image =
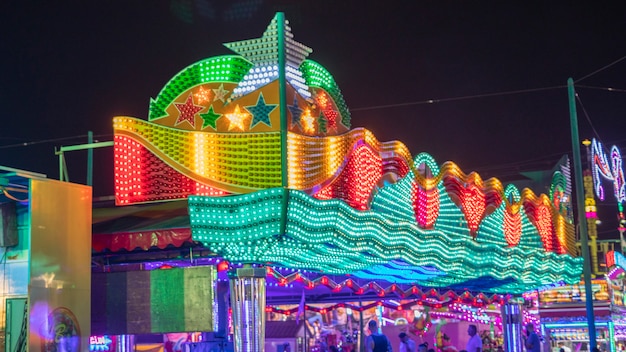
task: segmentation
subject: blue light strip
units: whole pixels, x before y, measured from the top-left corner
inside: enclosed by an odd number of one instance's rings
[[[542,324],[545,328],[550,329],[555,329],[571,327],[577,327],[586,328],[588,327],[587,322],[573,322],[569,323],[565,322],[567,323],[554,323]],[[602,327],[606,327],[608,326],[608,322],[596,322],[595,326]]]
[[[615,335],[614,326],[613,322],[608,322],[608,326],[610,345],[610,352],[616,352],[615,339]]]

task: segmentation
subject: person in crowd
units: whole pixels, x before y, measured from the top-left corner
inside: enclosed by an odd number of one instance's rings
[[[392,348],[388,338],[383,334],[378,332],[377,321],[372,320],[367,324],[371,334],[367,338],[365,342],[366,352],[392,352]]]
[[[572,352],[570,348],[566,346],[564,342],[563,341],[559,341],[558,343],[559,351],[562,352]]]
[[[427,352],[428,348],[428,343],[425,342],[425,343],[420,344],[418,347],[418,352]]]
[[[524,337],[524,344],[528,352],[541,352],[541,345],[539,337],[535,331],[534,326],[531,322],[526,325],[526,332],[527,336]]]
[[[471,324],[468,328],[468,334],[470,338],[467,343],[466,348],[467,352],[482,352],[483,346],[481,338],[478,336],[477,331],[477,326],[473,324]]]
[[[416,343],[404,332],[403,332],[399,334],[400,342],[401,340],[399,350],[401,352],[417,352],[416,345]]]

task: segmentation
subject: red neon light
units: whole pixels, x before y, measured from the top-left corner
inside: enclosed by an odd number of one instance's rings
[[[505,238],[509,246],[515,246],[519,243],[521,236],[522,229],[521,218],[521,214],[519,211],[514,214],[508,206],[504,211],[503,223],[503,227],[505,235]]]
[[[222,261],[217,265],[217,269],[220,273],[221,272],[228,270],[229,266],[229,263],[226,261]]]
[[[613,251],[608,251],[606,254],[606,264],[607,268],[611,268],[611,267],[615,266],[615,252]]]
[[[426,192],[417,182],[413,181],[412,198],[412,204],[416,220],[419,226],[425,229],[431,229],[434,225],[439,215],[440,204],[439,193],[437,187],[427,191]]]
[[[329,123],[327,125],[328,129],[336,129],[337,127],[337,122],[338,112],[331,109],[328,109],[323,111],[324,115]]]
[[[526,201],[524,205],[526,213],[533,224],[537,229],[543,243],[544,249],[547,251],[551,251],[558,250],[559,245],[555,233],[550,208],[545,204],[540,201]],[[555,243],[557,244],[555,249]]]
[[[468,223],[469,228],[472,233],[476,233],[485,211],[486,210],[485,197],[484,193],[475,184],[471,183],[466,187],[464,187],[461,194],[462,210]]]
[[[554,234],[553,231],[552,221],[552,217],[548,208],[544,205],[540,205],[537,209],[536,220],[536,226],[541,237],[543,243],[546,250],[552,250],[553,248],[552,238]]]
[[[190,195],[221,196],[227,195],[229,193],[195,181],[183,175],[168,165],[152,153],[140,143],[132,138],[116,134],[114,138],[115,143],[114,152],[115,178],[115,186],[116,204],[121,205],[175,199],[183,199]]]
[[[315,194],[314,197],[320,199],[340,198],[353,208],[360,210],[368,209],[371,193],[382,176],[382,160],[379,154],[374,152],[368,146],[362,145],[358,147],[349,155],[347,164],[333,183],[325,187]]]
[[[383,170],[383,174],[391,173],[397,175],[400,179],[406,176],[410,170],[408,163],[404,159],[397,157],[390,158],[386,158],[384,161]]]

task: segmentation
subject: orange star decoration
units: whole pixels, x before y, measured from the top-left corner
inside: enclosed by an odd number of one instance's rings
[[[328,102],[328,98],[325,93],[321,92],[316,98],[317,104],[320,106],[322,110],[325,110],[327,107],[329,100]]]
[[[191,126],[195,128],[195,115],[205,107],[201,106],[196,106],[193,101],[193,97],[192,94],[189,94],[184,104],[178,103],[174,103],[175,107],[178,109],[180,114],[175,123],[177,125],[185,121],[190,122]]]
[[[245,120],[249,118],[251,115],[245,112],[242,112],[239,106],[240,105],[236,105],[234,112],[225,115],[229,121],[229,126],[228,130],[230,131],[236,128],[242,131],[246,130],[245,129]]]
[[[201,86],[198,91],[194,94],[195,99],[196,97],[197,102],[201,104],[207,102],[211,102],[212,100],[212,90],[210,89],[205,89]]]
[[[313,134],[315,131],[315,124],[314,126],[315,117],[311,116],[310,109],[305,109],[305,111],[301,118],[302,127],[305,133],[309,134]]]

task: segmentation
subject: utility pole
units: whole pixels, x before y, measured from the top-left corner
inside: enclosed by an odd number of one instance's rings
[[[581,157],[579,139],[574,84],[573,79],[569,78],[567,81],[569,104],[571,135],[571,139],[573,151],[573,159],[575,175],[575,182],[576,202],[578,214],[578,227],[580,236],[581,248],[583,259],[583,272],[588,331],[589,339],[589,351],[591,351],[597,346],[594,309],[593,304],[593,295],[591,285],[590,258],[587,234],[587,226],[585,214],[583,181]]]
[[[87,150],[88,155],[87,158],[87,174],[86,183],[89,187],[93,185],[93,148],[92,150],[91,148]],[[93,143],[93,133],[92,131],[88,131],[88,142],[87,142],[89,145]]]

